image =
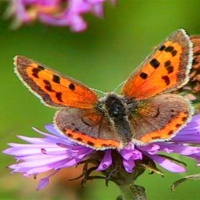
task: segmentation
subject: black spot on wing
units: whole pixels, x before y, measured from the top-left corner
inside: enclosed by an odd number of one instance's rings
[[[70,83],[68,87],[69,87],[69,89],[74,91],[75,89],[75,85],[72,83]]]
[[[170,52],[172,56],[176,56],[177,52],[177,50],[175,50],[173,46],[169,46],[166,48],[165,49],[166,52]]]
[[[51,83],[47,80],[43,80],[43,81],[45,85],[45,89],[50,92],[55,92],[52,88],[52,87]]]
[[[95,146],[95,144],[93,142],[89,141],[87,141],[87,144],[90,146]]]
[[[52,81],[59,84],[60,82],[60,77],[57,75],[53,75]]]
[[[175,126],[178,128],[182,126],[182,124],[176,124]]]
[[[32,74],[35,78],[39,78],[38,73],[39,75],[39,72],[45,69],[45,68],[39,65],[38,66],[37,68],[33,68],[32,70]]]
[[[171,65],[171,61],[169,60],[165,62],[164,65],[167,70],[168,74],[172,73],[174,71],[174,67]]]
[[[73,131],[79,132],[80,131],[79,128],[74,128]]]
[[[141,72],[140,75],[141,78],[144,79],[148,78],[148,74],[147,74],[143,72]]]
[[[150,65],[154,68],[156,69],[160,66],[160,62],[156,59],[153,59],[150,61]]]
[[[62,97],[62,92],[56,92],[56,97],[58,101],[63,102]]]
[[[74,136],[70,133],[66,133],[67,136],[71,138]],[[64,130],[63,133],[65,130],[64,128]]]
[[[169,136],[173,134],[174,132],[175,131],[171,130],[167,133]]]
[[[175,49],[174,48],[173,46],[169,46],[165,48],[165,51],[167,52],[171,52]]]
[[[187,119],[187,117],[182,117],[182,121],[185,122]]]
[[[82,138],[79,137],[77,138],[74,139],[80,142],[84,141],[83,140]]]
[[[169,60],[165,62],[164,65],[166,67],[170,66],[171,65],[171,61]]]
[[[162,76],[162,78],[165,82],[167,86],[168,85],[170,84],[170,80],[168,76]]]
[[[171,52],[172,56],[176,56],[177,54],[177,50],[174,50]]]
[[[164,45],[163,45],[158,49],[161,51],[165,50],[166,46]]]
[[[175,110],[173,108],[169,111],[172,113],[175,113]]]

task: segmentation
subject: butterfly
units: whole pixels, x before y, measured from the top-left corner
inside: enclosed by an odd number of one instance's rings
[[[70,139],[82,145],[88,146],[94,149],[102,150],[111,148],[114,149],[121,149],[127,146],[131,142],[137,145],[145,145],[153,142],[170,140],[189,121],[193,112],[190,102],[178,95],[170,93],[185,85],[188,82],[190,69],[192,65],[193,56],[192,43],[189,37],[182,28],[173,33],[150,54],[138,68],[136,68],[123,84],[120,96],[114,92],[105,93],[105,97],[99,97],[96,92],[78,81],[63,75],[37,62],[22,56],[17,56],[14,58],[15,72],[28,89],[34,94],[42,100],[43,104],[60,109],[56,113],[54,119],[54,124],[59,131]]]

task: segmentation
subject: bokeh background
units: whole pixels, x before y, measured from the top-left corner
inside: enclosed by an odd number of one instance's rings
[[[24,87],[13,72],[13,57],[18,54],[24,55],[31,58],[39,61],[67,75],[79,80],[89,86],[95,88],[105,91],[111,91],[129,75],[152,50],[158,44],[174,31],[180,28],[186,29],[191,35],[200,34],[200,0],[117,0],[117,6],[112,6],[107,2],[105,6],[105,15],[104,19],[99,19],[92,15],[86,15],[89,27],[84,33],[76,33],[70,32],[68,28],[50,27],[37,23],[28,26],[24,26],[14,31],[9,28],[11,20],[2,19],[7,4],[4,2],[0,2],[0,113],[0,150],[7,148],[7,143],[12,142],[20,142],[16,135],[20,134],[30,136],[38,136],[31,129],[32,125],[44,131],[44,124],[51,123],[55,110],[46,107]],[[91,199],[115,199],[120,190],[111,182],[107,188],[103,180],[96,180],[87,183],[84,189],[81,188],[78,182],[69,182],[68,179],[79,175],[80,169],[63,170],[51,180],[51,184],[45,189],[41,191],[36,191],[36,186],[38,182],[31,177],[26,179],[20,174],[11,174],[6,166],[15,162],[13,158],[6,155],[0,154],[0,199],[47,199],[51,200],[56,199],[84,200]],[[200,171],[195,162],[181,157],[175,157],[187,163],[188,167],[187,173],[179,174],[173,174],[163,170],[165,174],[164,178],[158,175],[151,175],[147,172],[137,180],[137,184],[144,186],[150,200],[156,199],[165,200],[171,199],[176,200],[192,199],[195,200],[200,199],[200,182],[188,182],[182,185],[173,193],[170,190],[170,185],[176,180],[189,174],[196,173]]]

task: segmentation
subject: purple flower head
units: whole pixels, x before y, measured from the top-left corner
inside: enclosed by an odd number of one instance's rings
[[[109,149],[102,151],[98,151],[71,141],[66,136],[59,134],[53,125],[47,125],[45,128],[49,133],[42,132],[34,128],[36,132],[43,136],[40,138],[33,138],[22,136],[17,136],[21,139],[27,142],[27,144],[22,144],[10,143],[9,146],[11,147],[3,151],[3,153],[14,156],[17,160],[17,163],[9,166],[9,168],[16,172],[22,173],[24,176],[28,177],[31,175],[36,176],[41,173],[51,171],[50,175],[41,179],[37,189],[41,189],[48,185],[50,177],[63,168],[74,166],[88,159],[97,155],[101,155],[101,159],[96,166],[97,171],[103,171],[107,170],[114,165],[114,164],[119,156],[122,161],[122,167],[126,173],[130,173],[134,172],[137,163],[147,158],[151,160],[167,170],[176,173],[184,172],[186,169],[182,165],[178,164],[168,157],[166,156],[162,156],[162,153],[169,154],[174,153],[192,158],[196,160],[200,165],[200,148],[193,145],[200,143],[200,115],[196,115],[192,119],[176,136],[169,141],[157,142],[144,146],[138,146],[131,143],[126,147],[120,150]]]
[[[71,30],[76,32],[83,31],[87,28],[87,24],[83,18],[83,14],[89,13],[93,13],[98,17],[103,17],[103,3],[107,0],[50,0],[52,1],[44,0],[12,0],[9,9],[9,15],[14,15],[15,19],[14,27],[17,27],[23,24],[30,23],[36,20],[36,19],[48,25],[59,26],[70,26]],[[116,0],[109,0],[114,4]]]

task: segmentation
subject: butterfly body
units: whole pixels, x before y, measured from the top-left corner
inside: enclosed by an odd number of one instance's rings
[[[189,120],[193,112],[190,103],[179,95],[168,93],[181,87],[187,83],[192,61],[192,45],[188,36],[182,28],[174,33],[160,45],[153,52],[130,76],[123,85],[121,95],[110,93],[101,98],[91,89],[79,82],[69,77],[63,75],[23,56],[17,56],[15,59],[15,71],[19,77],[29,89],[41,99],[46,105],[59,108],[54,118],[54,124],[60,132],[76,142],[99,150],[110,148],[120,149],[126,146],[131,142],[137,145],[145,145],[153,142],[169,140],[176,135],[179,130],[184,127]]]

